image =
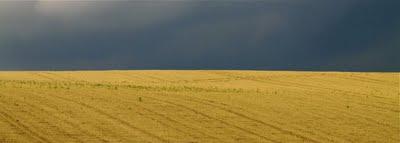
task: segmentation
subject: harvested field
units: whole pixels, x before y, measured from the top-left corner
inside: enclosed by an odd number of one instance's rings
[[[0,72],[0,142],[44,142],[48,143],[69,142],[128,142],[146,142],[197,143],[214,142],[218,143],[241,142],[246,143],[257,142],[364,142],[395,143],[400,141],[399,73],[312,72],[254,71],[77,71],[73,72]]]

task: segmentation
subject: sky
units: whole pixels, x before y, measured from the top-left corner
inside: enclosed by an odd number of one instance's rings
[[[229,69],[280,70],[357,71],[400,71],[400,1],[396,0],[140,0],[87,0],[83,1],[75,0],[31,0],[29,1],[0,1],[0,70],[106,70],[129,69]]]

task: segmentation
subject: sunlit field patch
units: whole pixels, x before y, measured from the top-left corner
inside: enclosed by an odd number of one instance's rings
[[[254,71],[77,71],[75,72],[0,72],[0,142],[164,142],[241,142],[245,143],[256,142],[400,142],[399,73],[312,72]]]

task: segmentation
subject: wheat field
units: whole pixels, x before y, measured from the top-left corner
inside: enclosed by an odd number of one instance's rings
[[[246,143],[277,142],[281,143],[292,142],[312,142],[317,143],[342,142],[364,142],[395,143],[400,141],[399,73],[318,72],[253,71],[142,71],[116,71],[24,72],[0,72],[0,142],[43,142],[48,143],[79,142],[83,143],[114,142],[138,143],[151,142],[192,143],[224,143],[239,142]]]

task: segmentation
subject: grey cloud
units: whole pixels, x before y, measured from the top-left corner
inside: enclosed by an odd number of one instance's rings
[[[396,71],[400,70],[399,58],[394,53],[399,53],[399,32],[400,24],[397,7],[400,3],[395,1],[354,0],[346,1],[332,1],[310,0],[300,1],[292,0],[276,1],[269,1],[80,1],[68,2],[64,1],[36,2],[0,2],[0,69],[139,69],[149,68],[168,69],[268,69],[295,70],[355,70],[378,71]]]

